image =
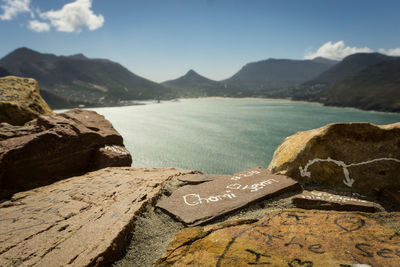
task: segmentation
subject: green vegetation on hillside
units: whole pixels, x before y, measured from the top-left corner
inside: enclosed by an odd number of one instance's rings
[[[400,112],[400,59],[396,59],[383,62],[367,67],[361,71],[349,77],[320,93],[319,96],[321,102],[327,105],[354,107],[367,110],[390,111]]]
[[[21,48],[16,50],[0,60],[0,65],[8,69],[15,75],[26,77],[34,78],[38,81],[46,101],[47,99],[52,107],[66,107],[82,104],[90,106],[102,106],[123,104],[123,101],[146,99],[168,99],[175,96],[171,90],[151,81],[147,80],[132,73],[118,63],[103,59],[90,59],[80,54],[71,56],[57,56],[49,54],[42,54],[26,48]]]

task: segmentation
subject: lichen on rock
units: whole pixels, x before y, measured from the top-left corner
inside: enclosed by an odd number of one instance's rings
[[[0,79],[0,122],[5,122],[14,125],[22,125],[27,122],[36,118],[41,115],[50,115],[54,114],[48,105],[43,99],[40,94],[40,89],[37,81],[31,78],[24,78],[13,76],[7,76]]]
[[[309,183],[313,182],[333,187],[344,187],[363,190],[380,190],[387,187],[400,188],[400,181],[398,177],[400,170],[400,123],[379,126],[368,123],[336,123],[312,130],[298,133],[286,138],[276,150],[268,168],[274,173],[287,175],[297,180]]]

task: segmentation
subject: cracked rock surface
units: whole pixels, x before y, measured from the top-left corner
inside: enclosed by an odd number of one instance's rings
[[[161,193],[163,182],[175,176],[190,172],[173,169],[141,169],[114,167],[108,168],[60,181],[50,185],[15,194],[10,200],[0,203],[0,266],[97,266],[106,265],[119,258],[131,235],[136,217],[144,211],[146,205],[152,204]]]
[[[158,262],[156,266],[291,266],[343,266],[388,266],[395,267],[400,265],[400,237],[398,233],[400,225],[400,213],[388,213],[372,214],[357,212],[324,211],[293,209],[284,209],[270,214],[255,222],[233,221],[201,227],[185,228],[171,241],[167,250]]]

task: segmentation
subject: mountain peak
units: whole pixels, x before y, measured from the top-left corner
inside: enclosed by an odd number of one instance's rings
[[[199,74],[192,69],[191,69],[184,75],[187,76],[193,76],[194,75],[199,76]]]
[[[39,53],[29,48],[25,47],[21,47],[19,48],[18,48],[11,52],[10,54],[37,54]]]
[[[69,58],[72,59],[80,59],[80,60],[84,59],[84,60],[88,59],[84,54],[80,53],[76,54],[73,55],[67,57]]]

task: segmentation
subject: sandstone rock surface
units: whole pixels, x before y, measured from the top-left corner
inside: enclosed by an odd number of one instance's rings
[[[157,207],[161,208],[188,225],[197,225],[214,219],[261,199],[273,197],[285,192],[292,192],[301,190],[301,186],[295,181],[283,175],[272,175],[269,170],[258,168],[238,173],[231,176],[223,176],[214,180],[196,185],[186,185],[178,189],[168,198],[164,199],[157,203]]]
[[[372,202],[356,198],[346,196],[342,196],[314,190],[315,191],[305,191],[302,193],[293,197],[292,202],[299,208],[311,209],[334,210],[351,211],[355,211],[374,212],[375,210],[374,203]]]
[[[157,264],[161,266],[300,266],[325,266],[329,267],[348,266],[383,266],[394,267],[400,265],[400,236],[396,233],[400,225],[392,226],[384,225],[372,217],[367,217],[364,213],[328,211],[314,211],[295,209],[277,211],[265,217],[254,223],[230,222],[202,227],[185,228],[170,243],[169,247]],[[397,221],[400,219],[400,213],[380,213],[378,219]]]
[[[108,168],[60,181],[50,185],[15,194],[11,200],[0,203],[0,266],[102,266],[107,265],[120,256],[133,229],[135,217],[141,213],[145,205],[154,201],[161,192],[163,182],[169,178],[188,171],[172,169],[144,169],[122,168]]]
[[[327,125],[318,129],[297,133],[285,139],[275,152],[272,160],[268,167],[273,173],[286,175],[295,179],[307,182],[315,182],[335,187],[342,187],[366,190],[380,190],[387,187],[400,189],[400,180],[398,175],[400,171],[400,123],[379,126],[367,123],[339,123]]]
[[[8,76],[6,77],[0,78],[0,123],[5,122],[14,125],[22,125],[27,122],[36,118],[41,115],[51,115],[54,113],[40,95],[40,89],[36,80],[29,78],[24,78],[13,76]]]
[[[104,117],[93,111],[74,109],[64,113],[48,116],[41,116],[20,127],[16,127],[4,124],[5,128],[0,128],[0,199],[8,194],[47,184],[59,179],[82,174],[88,171],[111,166],[130,166],[132,161],[129,153],[123,146],[123,140],[120,135]]]

